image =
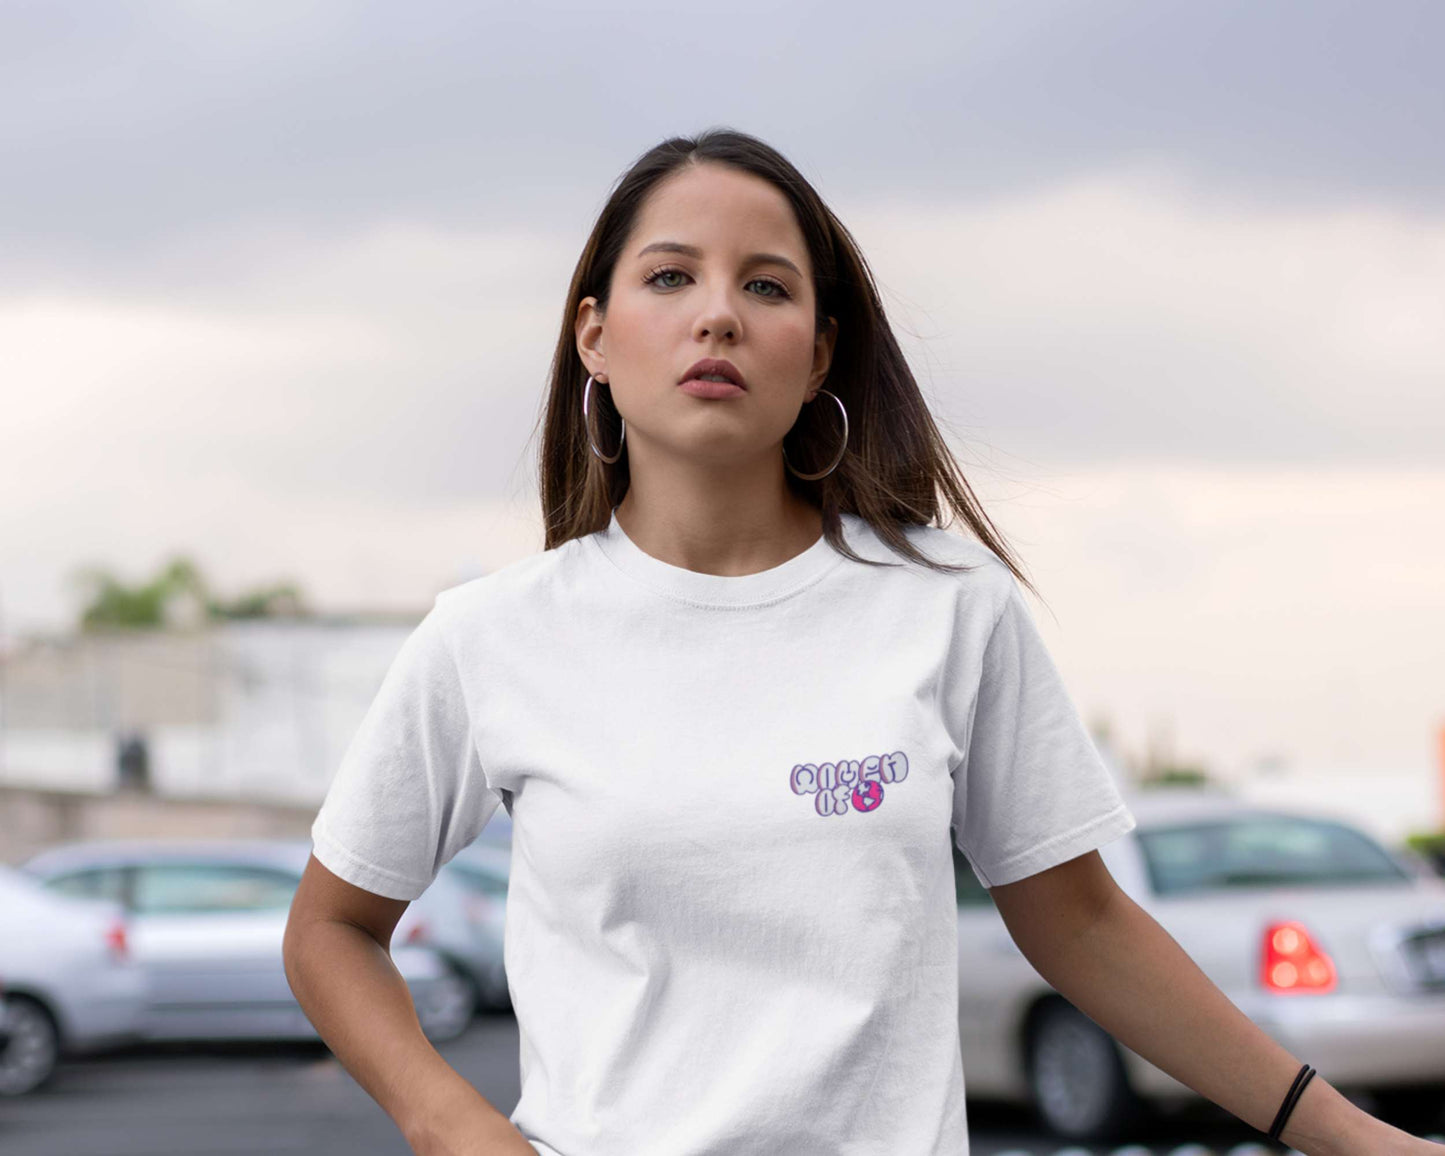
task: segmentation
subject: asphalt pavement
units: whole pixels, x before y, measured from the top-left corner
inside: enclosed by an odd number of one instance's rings
[[[310,1045],[234,1044],[208,1046],[151,1045],[65,1062],[48,1085],[26,1096],[0,1100],[0,1152],[7,1156],[265,1156],[298,1152],[313,1156],[411,1156],[395,1125],[320,1043]],[[1261,1134],[1206,1103],[1158,1126],[1132,1146],[1069,1146],[1041,1135],[1025,1109],[969,1101],[970,1145],[974,1156],[1252,1156],[1284,1151],[1261,1143]],[[482,1017],[460,1038],[438,1049],[456,1069],[499,1109],[510,1113],[520,1095],[517,1026],[509,1013]]]

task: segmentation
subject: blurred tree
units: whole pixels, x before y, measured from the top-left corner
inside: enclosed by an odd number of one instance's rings
[[[73,580],[83,591],[87,601],[81,612],[80,627],[83,631],[119,628],[154,628],[167,625],[167,608],[187,596],[204,606],[208,597],[204,580],[196,566],[190,560],[178,557],[166,564],[154,578],[137,586],[127,586],[111,572],[97,566],[83,568],[75,574]]]
[[[1147,787],[1180,785],[1187,786],[1211,786],[1216,785],[1215,781],[1205,768],[1195,765],[1178,765],[1166,763],[1152,768],[1138,780],[1140,786]]]
[[[215,598],[197,565],[183,555],[167,562],[155,577],[136,586],[127,585],[110,571],[98,566],[84,567],[73,574],[71,581],[80,588],[84,602],[78,625],[83,632],[116,629],[157,629],[166,627],[203,625],[206,621],[305,616],[311,614],[298,587],[292,583],[279,583],[246,592],[229,601]]]
[[[1436,832],[1419,832],[1408,835],[1405,840],[1407,847],[1427,860],[1441,875],[1445,875],[1445,830]]]
[[[310,612],[298,587],[292,583],[280,583],[269,587],[261,588],[242,594],[229,603],[214,601],[209,604],[211,616],[219,618],[240,619],[306,616]]]

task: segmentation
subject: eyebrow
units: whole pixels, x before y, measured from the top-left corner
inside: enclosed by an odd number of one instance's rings
[[[659,251],[674,252],[694,258],[701,258],[703,252],[697,247],[674,241],[660,241],[648,245],[639,251],[637,256],[641,257],[650,252]],[[745,263],[749,264],[766,263],[778,264],[789,269],[801,278],[803,273],[792,261],[780,255],[767,253],[754,253],[747,257]]]

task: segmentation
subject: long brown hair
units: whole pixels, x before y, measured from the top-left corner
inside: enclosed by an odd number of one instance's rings
[[[551,368],[551,385],[544,412],[539,477],[547,549],[605,528],[630,485],[627,453],[608,465],[592,451],[583,411],[583,392],[588,373],[576,349],[575,322],[582,299],[592,295],[605,314],[614,268],[647,195],[660,181],[686,166],[707,162],[728,165],[770,181],[792,204],[811,258],[819,334],[834,316],[839,328],[826,385],[846,406],[849,432],[846,451],[835,469],[820,480],[804,481],[785,470],[788,486],[822,513],[825,536],[834,549],[856,561],[869,563],[846,546],[838,513],[845,510],[862,517],[894,552],[933,569],[954,572],[974,567],[934,561],[918,550],[904,533],[905,526],[935,524],[945,503],[1027,588],[1035,591],[1000,533],[991,523],[941,436],[887,320],[873,277],[854,239],[798,170],[776,150],[749,134],[716,127],[693,137],[671,137],[647,151],[619,178],[598,217],[574,270]],[[826,420],[799,420],[789,432],[788,459],[800,472],[815,473],[835,456],[843,428],[833,405],[816,400],[807,408],[827,414]],[[588,405],[593,433],[603,453],[614,454],[622,424],[608,385],[593,381]]]

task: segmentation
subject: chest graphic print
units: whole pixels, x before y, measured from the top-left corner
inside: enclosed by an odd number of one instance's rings
[[[844,760],[819,764],[804,763],[794,765],[790,773],[790,785],[794,793],[800,795],[813,795],[815,810],[819,816],[841,815],[851,810],[866,813],[877,809],[883,801],[885,784],[894,784],[903,781],[908,773],[908,760],[904,752],[896,751],[890,754],[869,756],[861,760]]]

